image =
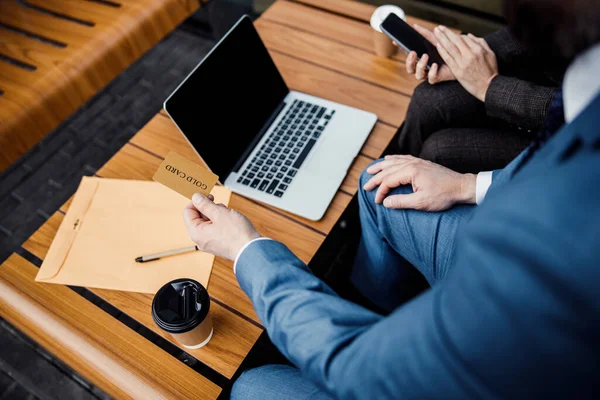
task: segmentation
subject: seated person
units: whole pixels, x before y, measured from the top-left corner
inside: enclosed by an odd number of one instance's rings
[[[411,100],[404,123],[399,130],[398,139],[399,153],[408,154],[438,163],[459,172],[477,172],[503,168],[527,146],[544,123],[552,99],[560,85],[566,66],[562,64],[547,65],[515,40],[507,29],[503,29],[482,39],[468,34],[468,39],[480,44],[474,52],[469,46],[458,59],[462,61],[450,67],[447,63],[440,67],[436,64],[427,72],[428,56],[423,56],[419,61],[415,52],[408,53],[405,69],[419,80],[427,79],[416,88]],[[435,44],[437,40],[435,33],[417,25],[415,29],[431,42]]]
[[[600,390],[597,367],[600,356],[600,246],[600,214],[597,207],[600,196],[600,52],[600,5],[586,0],[507,0],[511,29],[542,56],[575,59],[568,68],[563,86],[565,125],[557,129],[551,117],[544,132],[535,143],[503,169],[494,172],[489,194],[481,205],[475,206],[475,176],[460,174],[433,163],[408,156],[393,156],[376,162],[361,176],[359,198],[363,237],[353,272],[362,292],[390,314],[376,313],[339,297],[281,243],[261,237],[246,217],[197,193],[183,212],[187,230],[200,249],[234,261],[234,271],[243,290],[247,293],[273,342],[296,367],[271,365],[247,371],[234,383],[232,398],[266,399],[443,398],[563,398],[598,397]],[[403,281],[410,262],[433,286],[409,302],[399,306]],[[441,47],[476,45],[442,27],[438,35]],[[561,102],[553,102],[548,117],[562,111]]]

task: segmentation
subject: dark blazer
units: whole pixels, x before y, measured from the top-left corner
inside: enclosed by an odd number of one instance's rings
[[[564,67],[544,65],[540,63],[538,58],[531,54],[510,35],[509,30],[505,28],[486,36],[485,40],[496,55],[498,63],[500,75],[493,79],[486,95],[485,103],[488,116],[502,120],[514,127],[535,131],[541,129],[546,118],[552,97],[561,84],[565,71]]]
[[[254,242],[242,253],[237,263],[237,277],[243,290],[247,293],[274,344],[310,379],[341,399],[407,399],[598,398],[600,394],[600,215],[600,100],[599,96],[578,118],[558,132],[522,169],[514,173],[517,160],[495,176],[487,198],[456,233],[456,255],[452,268],[445,280],[386,317],[374,313],[341,298],[311,273],[304,263],[279,242],[266,240]]]

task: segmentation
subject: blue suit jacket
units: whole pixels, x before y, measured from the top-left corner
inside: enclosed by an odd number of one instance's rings
[[[238,259],[237,274],[241,286],[251,299],[273,342],[306,375],[339,398],[468,398],[577,397],[591,393],[600,394],[600,97],[596,99],[576,120],[565,126],[517,174],[512,174],[517,161],[494,175],[493,183],[484,202],[457,234],[454,264],[445,281],[384,317],[342,299],[316,277],[282,244],[272,241],[261,241],[251,244]]]

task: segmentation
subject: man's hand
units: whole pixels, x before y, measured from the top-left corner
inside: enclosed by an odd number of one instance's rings
[[[440,55],[446,64],[450,69],[460,84],[471,94],[483,102],[490,84],[494,77],[498,76],[498,65],[495,53],[491,49],[484,39],[478,38],[471,34],[465,35],[460,35],[456,34],[444,26],[439,26],[434,29],[434,33],[437,40],[437,48]]]
[[[474,204],[476,193],[476,176],[472,174],[460,174],[437,164],[407,155],[385,156],[385,161],[380,162],[368,168],[367,173],[374,175],[364,186],[365,190],[370,191],[378,187],[375,199],[376,204],[383,204],[386,208],[403,209],[413,209],[427,211],[441,211],[446,210],[458,203]],[[413,193],[388,196],[391,190],[402,185],[408,185],[412,185]]]
[[[261,236],[246,217],[234,210],[228,209],[224,204],[214,204],[212,195],[208,198],[199,194],[194,194],[193,199],[184,209],[184,221],[190,237],[198,246],[199,250],[230,260],[234,260],[238,253],[246,243]]]
[[[454,80],[456,79],[454,75],[447,65],[442,65],[440,69],[437,63],[432,64],[432,68],[427,71],[427,64],[429,60],[429,56],[425,53],[419,60],[417,53],[411,50],[408,55],[405,63],[407,72],[412,75],[413,73],[418,81],[426,78],[430,84],[435,84],[440,82]],[[434,45],[437,45],[437,40],[433,32],[417,24],[413,24],[413,28]]]

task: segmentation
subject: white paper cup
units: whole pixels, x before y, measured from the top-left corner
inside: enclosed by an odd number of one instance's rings
[[[393,43],[393,41],[386,34],[382,33],[381,25],[386,18],[391,14],[395,14],[401,19],[406,20],[405,13],[400,7],[393,5],[384,5],[377,8],[373,13],[370,20],[370,24],[373,29],[373,34],[372,32],[374,50],[375,54],[379,56],[389,58],[398,52],[398,48]]]

